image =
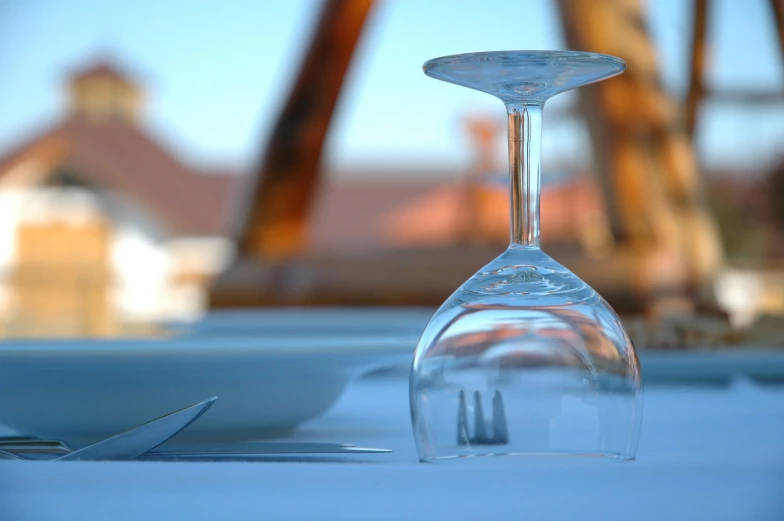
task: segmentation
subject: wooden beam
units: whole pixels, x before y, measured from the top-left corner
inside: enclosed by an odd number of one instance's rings
[[[704,70],[706,58],[707,34],[708,0],[693,0],[693,28],[690,57],[689,88],[685,105],[685,130],[690,139],[693,139],[697,121],[700,104],[705,95]]]
[[[749,106],[766,106],[784,104],[784,90],[714,90],[706,89],[704,98],[716,103]]]
[[[290,279],[291,263],[302,255],[307,245],[308,216],[319,184],[322,150],[336,104],[356,46],[374,0],[325,0],[312,39],[288,99],[273,129],[263,160],[257,170],[249,177],[235,222],[236,256],[231,266],[214,280],[209,293],[209,308],[280,304],[290,291],[286,281]]]
[[[718,233],[711,215],[703,201],[701,179],[690,139],[683,131],[682,106],[670,98],[660,83],[655,48],[646,29],[641,0],[559,0],[566,39],[570,48],[621,56],[627,63],[626,73],[616,78],[580,89],[580,99],[586,115],[593,142],[598,174],[605,190],[614,236],[619,248],[637,250],[638,269],[631,283],[649,295],[664,286],[679,286],[682,292],[707,302],[713,300],[710,291],[712,280],[723,259]]]
[[[308,216],[313,197],[318,187],[322,150],[336,104],[353,54],[372,4],[373,0],[327,0],[324,4],[314,35],[292,91],[274,128],[266,150],[266,155],[255,175],[250,176],[243,207],[238,216],[238,253],[260,258],[287,258],[299,254],[305,247]]]
[[[770,5],[773,12],[774,20],[776,26],[779,44],[780,53],[782,61],[784,61],[784,0],[769,0]]]
[[[667,206],[660,179],[650,174],[650,161],[645,160],[649,150],[645,141],[646,125],[655,115],[655,109],[663,107],[650,96],[643,96],[641,92],[656,72],[655,61],[650,44],[645,37],[641,6],[639,0],[559,0],[561,19],[568,48],[617,55],[627,62],[627,72],[616,78],[580,88],[578,92],[582,111],[587,123],[593,147],[595,168],[603,193],[612,235],[616,243],[647,247],[668,236],[668,222],[673,220]]]

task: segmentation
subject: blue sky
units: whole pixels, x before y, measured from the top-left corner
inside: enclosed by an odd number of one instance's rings
[[[319,5],[316,0],[211,2],[204,0],[119,2],[104,0],[0,0],[0,151],[52,121],[64,110],[63,83],[69,71],[84,65],[100,54],[110,53],[149,88],[149,127],[183,156],[204,165],[227,163],[244,166],[253,163],[291,82]],[[501,103],[487,95],[428,79],[421,71],[422,62],[440,55],[484,50],[564,48],[555,3],[548,0],[485,1],[438,0],[388,0],[377,5],[358,52],[335,119],[327,150],[327,162],[340,168],[349,165],[438,164],[457,169],[470,158],[459,117],[467,111],[487,111],[503,118]],[[713,44],[708,81],[718,87],[782,88],[784,78],[766,0],[717,0],[710,26]],[[698,148],[702,160],[709,165],[769,161],[784,144],[784,107],[752,110],[734,107],[708,107]],[[681,0],[647,0],[651,30],[659,49],[664,82],[673,92],[682,93],[686,82],[686,52],[690,31],[689,2]],[[576,160],[585,155],[587,141],[580,123],[549,122],[545,113],[544,159],[556,157]]]

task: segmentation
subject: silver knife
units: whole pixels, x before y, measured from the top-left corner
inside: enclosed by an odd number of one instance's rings
[[[218,398],[216,396],[199,403],[168,414],[94,444],[55,459],[60,461],[73,460],[124,460],[133,459],[157,447],[184,429],[200,417]]]
[[[277,448],[261,448],[257,451],[193,451],[189,452],[169,451],[154,451],[144,454],[136,459],[142,460],[161,461],[249,461],[270,459],[280,456],[343,454],[372,454],[391,453],[390,449],[358,447],[350,445],[328,444],[302,444],[302,447],[290,446]]]

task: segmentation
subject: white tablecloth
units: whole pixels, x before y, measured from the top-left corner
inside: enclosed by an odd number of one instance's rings
[[[559,464],[522,458],[506,468],[469,464],[430,465],[417,463],[410,430],[406,381],[399,377],[376,377],[357,380],[328,414],[301,427],[293,439],[343,442],[394,449],[394,453],[268,463],[50,462],[0,462],[0,521],[249,520],[331,519],[338,520],[461,520],[594,520],[784,520],[784,387],[763,387],[741,378],[729,387],[685,387],[647,386],[643,432],[637,462],[617,463],[571,462]]]

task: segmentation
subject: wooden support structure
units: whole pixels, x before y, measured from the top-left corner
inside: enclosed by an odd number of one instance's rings
[[[690,58],[689,88],[685,105],[685,130],[690,139],[693,139],[697,121],[699,106],[705,94],[704,73],[707,49],[707,34],[708,0],[693,0],[693,29]]]
[[[239,218],[238,246],[241,254],[249,254],[262,258],[290,257],[302,252],[305,244],[308,213],[314,195],[318,190],[322,150],[332,117],[352,56],[373,0],[328,0],[324,5],[313,39],[293,89],[272,133],[265,156],[257,175],[251,176],[244,208]]]
[[[711,283],[724,258],[717,229],[702,199],[701,181],[689,135],[684,129],[680,106],[668,97],[660,83],[655,50],[646,29],[641,2],[637,0],[559,0],[565,35],[570,48],[616,55],[627,61],[628,71],[617,78],[580,89],[580,95],[592,136],[597,167],[607,201],[612,231],[618,247],[637,252],[634,283],[643,298],[654,297],[658,291],[684,297],[711,301]],[[702,66],[698,55],[695,67]],[[696,34],[698,40],[705,36]]]
[[[660,83],[656,52],[646,28],[641,0],[558,0],[568,48],[622,56],[629,70],[619,77],[580,89],[580,108],[589,125],[599,179],[606,199],[609,226],[615,247],[613,257],[592,263],[588,258],[565,263],[609,298],[623,294],[630,307],[618,306],[621,311],[631,311],[661,290],[687,301],[712,302],[712,282],[724,258],[716,226],[702,199],[702,183],[692,145],[700,101],[711,94],[703,83],[707,35],[708,0],[694,0],[694,24],[689,93],[685,106],[669,97]],[[322,146],[350,61],[373,0],[327,0],[296,83],[270,139],[265,158],[245,192],[245,206],[237,217],[238,256],[233,266],[215,281],[210,298],[210,307],[309,304],[340,305],[435,305],[493,254],[481,244],[410,250],[392,250],[346,255],[320,255],[305,251],[309,209],[318,185]],[[781,35],[781,0],[771,0]],[[764,103],[772,93],[740,93]],[[438,271],[439,277],[419,276]],[[454,280],[445,272],[453,268]]]
[[[777,32],[778,39],[781,58],[784,60],[784,0],[769,0]]]
[[[243,304],[235,301],[235,296],[242,293],[243,278],[250,276],[247,271],[264,271],[272,264],[286,261],[302,254],[306,246],[308,218],[313,198],[318,189],[322,150],[336,104],[356,46],[374,0],[327,0],[324,4],[311,42],[293,89],[272,133],[260,168],[250,176],[236,221],[237,261],[215,281],[211,290],[210,306]]]

